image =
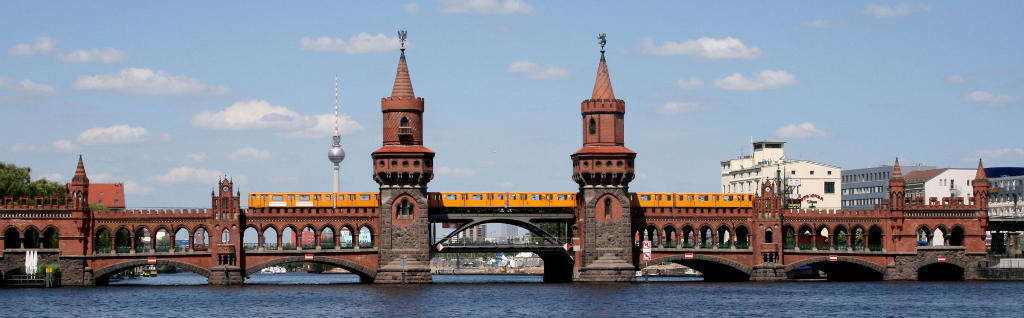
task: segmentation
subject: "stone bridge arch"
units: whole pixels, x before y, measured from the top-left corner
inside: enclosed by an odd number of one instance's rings
[[[148,260],[143,259],[141,260],[131,260],[109,265],[94,271],[93,278],[97,285],[106,285],[110,276],[116,273],[136,267],[155,264],[149,264]],[[169,265],[177,267],[202,276],[209,279],[211,274],[209,269],[196,265],[190,263],[172,260],[157,259],[155,265]]]
[[[689,267],[702,273],[705,281],[745,281],[749,280],[752,272],[752,268],[739,262],[724,258],[710,255],[696,254],[692,254],[692,258],[688,258],[683,254],[662,257],[651,260],[648,264],[656,264],[667,262],[671,262],[680,264]],[[647,264],[641,263],[639,268],[642,270],[646,268]]]
[[[783,270],[787,274],[796,269],[805,266],[810,266],[816,270],[820,270],[828,274],[828,280],[843,280],[847,281],[856,280],[882,280],[886,272],[886,267],[860,258],[847,256],[838,256],[836,261],[831,261],[829,256],[822,256],[809,258],[786,265]]]
[[[298,256],[290,256],[273,259],[246,268],[245,275],[247,277],[265,268],[291,262],[310,262],[324,264],[339,267],[349,271],[360,277],[360,282],[367,283],[373,282],[376,275],[376,270],[367,267],[354,262],[342,259],[320,256],[314,256],[312,261],[306,260],[303,254]]]

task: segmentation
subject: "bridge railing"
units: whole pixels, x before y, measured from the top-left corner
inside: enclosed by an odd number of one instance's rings
[[[558,246],[569,242],[569,239],[565,237],[552,238],[550,239],[556,243],[553,243],[543,238],[536,237],[532,237],[525,240],[520,240],[505,242],[486,241],[454,238],[450,239],[442,244],[445,246],[490,246],[507,245],[540,246]]]

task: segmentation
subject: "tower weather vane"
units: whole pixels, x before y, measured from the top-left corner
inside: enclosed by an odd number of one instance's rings
[[[401,45],[401,49],[403,50],[405,49],[404,47],[407,37],[407,31],[405,30],[400,30],[396,33],[398,33],[398,37],[400,41]]]
[[[607,37],[605,33],[602,33],[598,35],[599,43],[601,46],[601,52],[603,53],[605,51],[604,48],[607,42]]]

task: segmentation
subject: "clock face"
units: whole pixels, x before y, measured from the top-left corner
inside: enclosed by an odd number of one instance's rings
[[[222,189],[222,192],[227,192],[229,191],[229,187],[228,186],[224,186]]]

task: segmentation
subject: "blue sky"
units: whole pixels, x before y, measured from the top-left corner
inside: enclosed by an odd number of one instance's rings
[[[749,151],[749,138],[787,141],[787,157],[824,162],[848,169],[891,163],[894,157],[944,167],[972,167],[980,156],[988,166],[1024,166],[1024,139],[1018,133],[1024,105],[1024,68],[1021,61],[1024,2],[819,2],[784,4],[764,2],[646,3],[642,6],[610,1],[481,0],[398,2],[311,2],[294,5],[241,2],[197,2],[179,6],[156,3],[95,2],[48,3],[11,1],[0,6],[0,155],[0,161],[33,167],[33,177],[65,182],[72,176],[77,154],[82,154],[93,182],[126,182],[129,207],[208,206],[207,194],[220,174],[232,177],[242,191],[330,191],[332,170],[326,155],[330,142],[334,73],[341,78],[342,143],[349,157],[342,163],[343,191],[376,191],[369,154],[381,145],[380,98],[390,94],[398,56],[396,29],[409,30],[408,60],[415,94],[426,99],[425,145],[437,152],[432,191],[574,191],[569,155],[581,146],[579,103],[590,96],[599,57],[596,34],[608,33],[608,63],[616,96],[627,101],[626,145],[638,153],[633,191],[717,191],[720,187],[719,162]]]

